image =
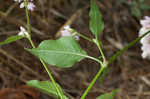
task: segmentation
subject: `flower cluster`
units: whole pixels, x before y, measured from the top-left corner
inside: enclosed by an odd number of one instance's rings
[[[70,27],[69,25],[68,25],[63,28],[65,29],[61,31],[61,35],[62,37],[67,36],[72,36],[77,40],[81,39],[78,37],[80,36],[77,36],[75,31],[71,28]]]
[[[27,5],[28,10],[30,10],[30,11],[34,11],[35,8],[35,5],[32,3],[33,0],[31,0],[28,2],[28,5]],[[20,3],[20,8],[24,8],[25,7],[25,2],[26,0],[14,0],[16,2]],[[28,1],[28,0],[27,0]]]
[[[19,36],[23,36],[29,38],[31,36],[29,34],[24,27],[20,26],[20,32],[18,34]]]
[[[143,52],[142,53],[142,57],[145,58],[149,58],[150,60],[150,34],[147,34],[146,36],[142,38],[140,42],[141,42],[142,46],[141,48]],[[149,31],[150,31],[150,17],[146,16],[145,17],[144,19],[140,21],[140,23],[142,26],[142,27],[139,32],[139,36],[140,36]]]

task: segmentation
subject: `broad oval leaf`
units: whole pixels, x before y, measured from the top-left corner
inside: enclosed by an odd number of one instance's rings
[[[38,89],[42,92],[56,97],[58,98],[59,97],[55,88],[53,84],[51,83],[53,82],[45,81],[31,80],[27,82],[27,85],[31,86]],[[61,93],[64,98],[65,99],[70,99],[68,98],[64,95],[62,90],[60,86],[57,84],[57,86],[61,92]]]
[[[91,6],[89,15],[90,17],[90,29],[91,31],[95,36],[97,39],[98,37],[103,30],[104,28],[104,24],[102,20],[101,14],[98,7],[94,1],[95,0],[91,0]]]
[[[0,46],[11,43],[23,38],[23,36],[16,35],[14,36],[8,37],[7,39],[1,42],[0,41]]]
[[[80,61],[87,56],[86,52],[80,48],[79,44],[77,42],[74,38],[70,37],[63,37],[57,40],[46,40],[41,43],[37,48],[31,49],[26,49],[29,51],[33,54],[44,60],[46,62],[52,65],[53,65],[63,68],[70,67],[75,63]]]
[[[96,99],[114,99],[114,98],[116,94],[119,90],[117,89],[115,90],[114,90],[110,93],[106,93],[102,95],[97,97]]]

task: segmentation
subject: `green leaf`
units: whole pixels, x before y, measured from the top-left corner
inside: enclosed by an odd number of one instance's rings
[[[89,15],[90,17],[90,29],[91,31],[95,36],[97,39],[98,37],[103,30],[104,28],[104,24],[102,20],[101,14],[98,7],[94,1],[95,0],[91,0],[91,7]]]
[[[140,8],[143,10],[150,10],[150,5],[142,4],[141,3]]]
[[[31,49],[27,49],[28,51],[42,59],[46,62],[52,65],[55,65],[62,68],[70,67],[77,62],[81,61],[83,59],[88,56],[85,51],[81,49],[79,45],[75,39],[71,37],[63,37],[57,40],[46,40],[41,43],[37,48]]]
[[[96,99],[114,99],[114,97],[119,90],[117,89],[115,90],[114,90],[110,93],[106,93],[102,95],[97,97]]]
[[[126,0],[120,0],[120,3],[126,3]]]
[[[142,14],[141,10],[140,9],[136,7],[132,7],[131,10],[131,14],[137,18],[140,19],[140,18]]]
[[[41,81],[35,80],[31,80],[27,82],[27,85],[31,86],[38,89],[42,92],[56,97],[58,98],[59,97],[56,90],[54,86],[51,82],[47,81]],[[62,93],[62,94],[64,98],[65,99],[70,99],[68,98],[64,95],[62,90],[60,86],[57,84],[57,86]]]
[[[16,36],[12,36],[1,42],[0,41],[0,46],[11,43],[23,38],[23,36],[15,35]]]
[[[139,0],[139,3],[144,3],[145,0]]]
[[[117,57],[124,53],[124,52],[134,45],[139,41],[145,36],[150,33],[150,31],[149,31],[145,33],[141,36],[137,38],[131,42],[129,44],[119,51],[109,59],[108,64],[110,64],[117,59]]]

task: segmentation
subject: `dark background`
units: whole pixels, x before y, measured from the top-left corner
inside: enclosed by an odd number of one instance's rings
[[[46,72],[37,58],[24,50],[24,48],[31,48],[31,46],[25,38],[16,42],[0,47],[0,99],[54,99],[52,97],[42,93],[24,84],[29,80],[37,79],[38,80],[49,80],[48,76]],[[109,72],[104,79],[102,83],[100,78],[90,92],[86,99],[96,99],[96,97],[104,93],[110,92],[114,89],[119,88],[120,90],[114,99],[150,99],[150,83],[149,79],[150,71],[150,60],[146,59],[142,59],[141,54],[142,52],[140,48],[142,44],[138,43],[131,48],[119,57],[118,57],[116,61],[109,65]],[[34,2],[36,6],[35,11],[30,13],[32,32],[32,38],[36,45],[37,46],[42,40],[49,39],[57,39],[60,35],[60,31],[64,25],[70,25],[79,32],[89,37],[93,38],[93,36],[89,30],[88,26],[89,22],[89,0],[35,0]],[[99,38],[102,42],[103,46],[102,47],[107,58],[107,59],[130,42],[138,37],[138,32],[140,28],[140,20],[145,16],[150,16],[150,10],[140,10],[138,0],[96,0],[102,14],[105,26],[105,28],[103,32]],[[79,99],[83,92],[87,87],[99,68],[99,65],[93,61],[88,59],[85,59],[80,62],[75,64],[72,68],[62,69],[48,65],[56,81],[61,85],[63,89],[71,99]],[[15,35],[19,32],[19,27],[22,26],[26,27],[26,18],[24,9],[20,9],[18,4],[10,0],[0,0],[0,41],[6,40],[5,39],[10,36]],[[79,43],[84,50],[88,52],[89,55],[96,57],[100,55],[97,47],[93,44],[83,39],[80,39]],[[149,0],[145,0],[145,4],[149,5],[150,4]],[[129,4],[132,2],[136,3],[133,5]],[[5,95],[8,98],[4,98]]]

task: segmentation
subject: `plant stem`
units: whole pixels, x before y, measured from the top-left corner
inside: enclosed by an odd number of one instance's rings
[[[30,36],[28,39],[30,43],[33,48],[36,48]]]
[[[81,37],[86,40],[89,40],[87,41],[93,42],[93,40],[89,38],[88,37],[81,34],[77,32],[75,32],[75,34]]]
[[[27,27],[29,35],[31,35],[31,30],[30,27],[31,29],[29,17],[29,12],[27,7],[28,3],[28,0],[26,0],[24,1],[25,5],[25,9],[27,21]]]
[[[64,97],[61,93],[61,92],[58,87],[57,88],[56,82],[53,77],[48,67],[42,59],[40,57],[40,60],[41,62],[48,74],[50,79],[52,82],[54,86],[55,87],[58,94],[59,97],[60,95],[60,99],[65,99],[62,97]],[[34,49],[35,47],[35,46],[31,38],[28,38],[28,39],[31,44]]]
[[[144,37],[150,33],[150,31],[145,32],[143,35],[142,35],[131,42],[122,49],[114,54],[114,55],[109,58],[108,63],[109,64],[110,64],[116,60],[118,56],[119,56],[125,52],[127,50],[134,45]]]
[[[101,67],[96,75],[93,79],[91,83],[90,84],[81,97],[81,99],[85,99],[85,98],[95,83],[96,81],[99,77],[105,68],[105,66],[101,66]]]
[[[104,63],[100,60],[94,57],[86,55],[79,55],[87,58],[88,58],[97,62],[101,65]]]
[[[53,84],[56,89],[57,93],[60,98],[60,99],[64,99],[64,97],[61,93],[61,92],[57,86],[56,82],[53,77],[49,69],[48,68],[48,67],[42,59],[40,59],[41,62],[48,74],[50,79],[51,80]],[[25,0],[25,6],[26,14],[27,22],[27,26],[28,32],[30,36],[28,37],[27,37],[29,41],[33,48],[35,48],[35,46],[31,38],[31,31],[30,26],[31,28],[30,23],[29,14],[27,6],[28,4],[28,0]]]
[[[103,60],[104,63],[106,61],[106,59],[102,50],[100,42],[98,39],[95,39],[93,40],[94,42],[97,46],[102,56]]]
[[[94,39],[93,38],[93,42],[97,45],[100,52],[102,56],[103,60],[103,61],[104,62],[100,63],[101,67],[94,78],[93,79],[91,83],[90,84],[81,97],[81,99],[85,99],[85,98],[94,85],[96,81],[99,77],[103,71],[106,67],[107,66],[107,62],[105,58],[104,54],[101,48],[100,42],[99,42],[98,38]]]
[[[61,92],[58,87],[57,88],[56,82],[53,77],[48,67],[42,59],[40,59],[41,62],[48,74],[52,82],[55,87],[58,94],[59,97],[60,95],[60,99],[64,99],[64,97],[61,93]]]

